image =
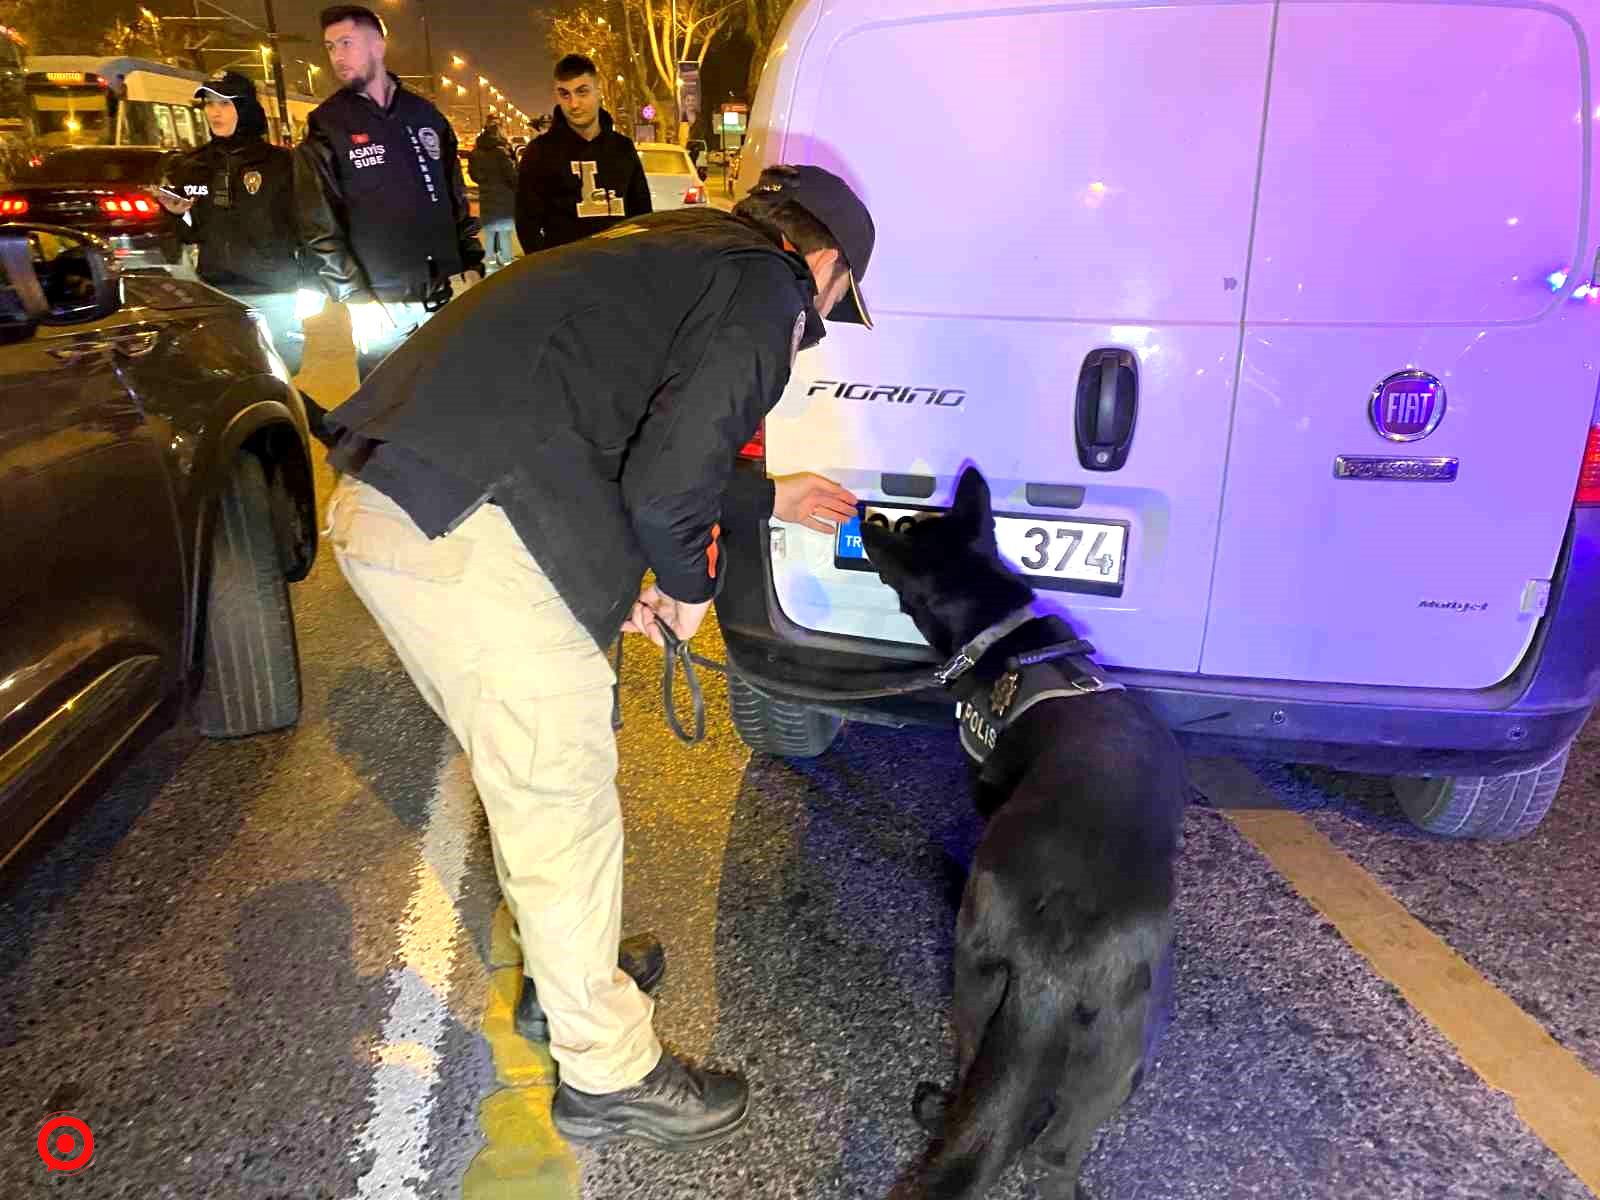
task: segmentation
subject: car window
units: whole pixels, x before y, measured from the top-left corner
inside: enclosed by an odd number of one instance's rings
[[[36,275],[53,313],[70,314],[92,307],[95,301],[94,277],[85,243],[75,238],[58,236],[46,231],[37,231],[29,234]]]
[[[161,154],[149,151],[113,151],[58,151],[47,156],[38,167],[31,168],[21,175],[19,182],[40,183],[153,183],[159,179]]]
[[[192,121],[193,114],[190,108],[183,106],[173,106],[172,112],[177,132],[177,139],[180,145],[191,147],[197,144],[196,134]]]
[[[124,101],[119,109],[122,128],[119,132],[118,142],[133,145],[150,145],[159,144],[160,138],[154,104],[147,101]]]
[[[160,144],[164,146],[175,146],[177,142],[173,118],[171,108],[164,104],[156,104],[154,108]]]
[[[693,172],[687,155],[680,151],[652,150],[643,150],[639,152],[644,171],[652,175],[691,175]]]

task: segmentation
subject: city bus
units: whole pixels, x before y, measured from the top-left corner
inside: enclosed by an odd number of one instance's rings
[[[209,77],[204,73],[151,60],[123,57],[59,56],[30,56],[25,62],[26,118],[36,141],[45,145],[152,145],[181,149],[203,145],[209,138],[208,128],[193,93]],[[287,94],[291,129],[282,130],[275,95],[269,84],[260,95],[268,116],[270,140],[290,145],[303,128],[306,117],[320,101],[296,91]]]

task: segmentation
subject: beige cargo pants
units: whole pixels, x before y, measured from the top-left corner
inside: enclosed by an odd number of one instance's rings
[[[429,540],[397,505],[371,486],[346,476],[330,500],[326,531],[340,569],[382,630],[421,693],[463,746],[487,817],[500,886],[519,931],[527,973],[536,983],[563,1082],[583,1092],[601,1094],[637,1084],[656,1064],[662,1051],[652,1029],[653,1004],[617,966],[623,873],[623,829],[615,777],[618,754],[610,722],[613,675],[610,665],[532,557],[499,507],[486,503],[446,537]]]

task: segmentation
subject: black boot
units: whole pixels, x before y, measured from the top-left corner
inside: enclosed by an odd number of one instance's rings
[[[665,969],[664,948],[653,934],[646,933],[622,940],[619,946],[618,967],[632,978],[641,991],[649,993],[659,984]],[[515,1012],[514,1023],[516,1031],[523,1037],[531,1041],[546,1043],[550,1040],[548,1021],[539,1001],[532,978],[525,975],[522,992]]]
[[[632,1087],[600,1096],[584,1093],[560,1083],[551,1108],[554,1126],[569,1143],[590,1144],[629,1140],[666,1150],[697,1150],[720,1142],[743,1125],[749,1111],[749,1090],[746,1081],[736,1073],[712,1071],[691,1067],[664,1050],[660,1061],[644,1080]]]

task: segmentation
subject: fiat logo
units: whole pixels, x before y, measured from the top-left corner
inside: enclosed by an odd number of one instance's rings
[[[1396,442],[1412,442],[1424,438],[1433,432],[1444,415],[1446,404],[1445,388],[1439,379],[1428,373],[1418,370],[1407,370],[1392,374],[1383,380],[1372,393],[1370,404],[1370,417],[1375,430],[1386,439]]]

